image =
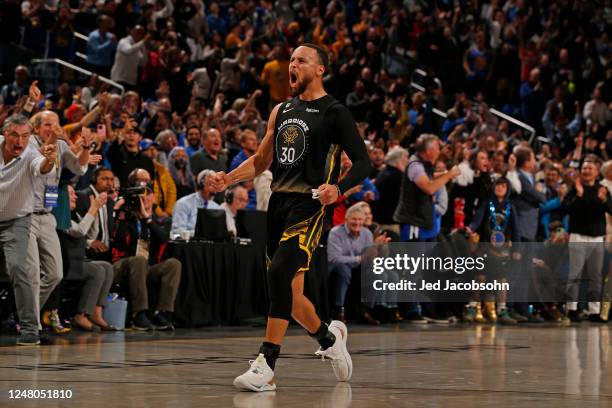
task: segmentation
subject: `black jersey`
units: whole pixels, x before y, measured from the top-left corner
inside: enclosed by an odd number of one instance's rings
[[[275,192],[300,193],[311,194],[311,188],[317,188],[322,184],[336,184],[340,168],[340,155],[343,149],[354,163],[350,173],[338,184],[342,192],[363,181],[369,173],[370,161],[363,141],[359,135],[355,122],[349,110],[328,94],[315,100],[305,101],[295,98],[280,105],[276,117],[274,136],[273,159],[271,167],[273,178],[271,189]]]

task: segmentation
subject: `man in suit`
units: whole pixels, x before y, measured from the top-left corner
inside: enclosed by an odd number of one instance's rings
[[[546,197],[544,193],[537,190],[534,175],[536,168],[536,160],[533,150],[526,146],[520,146],[515,149],[516,163],[518,170],[518,176],[521,186],[521,192],[513,198],[512,202],[516,210],[517,232],[520,242],[535,242],[538,224],[540,204],[546,202]],[[515,302],[511,317],[520,322],[543,322],[542,318],[535,314],[530,314],[528,310],[528,303],[523,301],[527,298],[529,291],[529,283],[532,269],[533,245],[527,244],[522,246],[513,255],[515,259],[521,262],[521,276],[516,280],[512,291],[515,299],[524,300],[520,302]]]
[[[92,226],[87,234],[87,257],[92,260],[105,261],[110,262],[112,258],[110,247],[114,225],[113,212],[115,203],[109,198],[104,206],[100,210]],[[77,211],[83,218],[90,207],[90,195],[97,198],[100,193],[106,192],[110,197],[114,188],[114,175],[112,170],[101,166],[96,169],[93,174],[90,186],[87,188],[78,192],[77,196]]]

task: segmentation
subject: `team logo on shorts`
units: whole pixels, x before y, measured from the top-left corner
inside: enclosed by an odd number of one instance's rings
[[[277,163],[284,167],[291,167],[299,163],[305,155],[308,146],[307,137],[308,127],[304,121],[297,119],[288,119],[282,123],[278,129],[275,146]]]

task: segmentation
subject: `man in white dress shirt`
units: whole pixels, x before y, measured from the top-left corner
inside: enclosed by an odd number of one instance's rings
[[[44,144],[39,150],[29,145],[30,133],[30,125],[27,117],[16,113],[5,120],[0,141],[0,241],[6,260],[7,272],[13,288],[18,316],[20,320],[21,332],[16,345],[39,345],[40,341],[38,332],[39,322],[39,296],[46,294],[38,292],[41,279],[39,270],[33,268],[24,261],[28,253],[32,214],[34,207],[34,192],[37,178],[52,172],[58,159],[55,144]]]

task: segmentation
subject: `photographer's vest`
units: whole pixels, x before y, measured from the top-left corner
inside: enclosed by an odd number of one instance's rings
[[[400,198],[398,205],[393,216],[394,221],[403,224],[407,224],[429,230],[433,229],[433,212],[434,208],[433,201],[433,197],[423,191],[413,182],[408,177],[408,172],[411,166],[417,163],[422,164],[428,177],[432,178],[434,169],[432,165],[417,158],[413,158],[408,164],[404,172],[401,185]]]

